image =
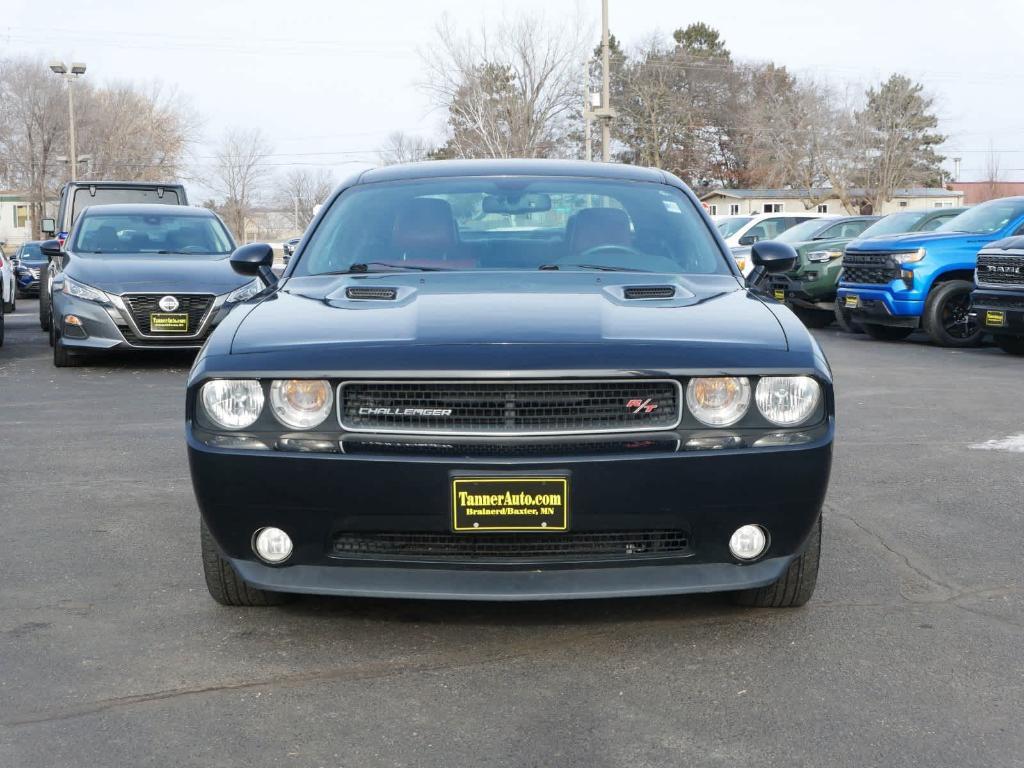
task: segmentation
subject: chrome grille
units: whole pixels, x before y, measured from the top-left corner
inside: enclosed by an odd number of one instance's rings
[[[195,335],[199,328],[214,299],[214,295],[199,295],[164,293],[157,294],[127,294],[122,297],[131,312],[132,317],[142,334],[150,335],[150,313],[160,313],[159,301],[163,296],[170,295],[177,299],[179,306],[172,314],[187,313],[189,318],[188,333],[158,334],[162,337],[182,337]]]
[[[338,388],[338,415],[341,426],[349,431],[446,435],[525,435],[636,432],[674,428],[681,420],[681,386],[674,380],[626,379],[592,381],[397,381],[345,382]]]
[[[1024,257],[1014,256],[991,255],[982,253],[978,255],[977,266],[977,280],[979,284],[1018,285],[1024,285]]]

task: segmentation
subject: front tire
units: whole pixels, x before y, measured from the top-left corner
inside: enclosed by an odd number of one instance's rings
[[[864,329],[860,322],[854,319],[851,313],[840,305],[837,298],[834,313],[836,323],[841,330],[847,333],[858,334],[864,333]]]
[[[1016,356],[1024,356],[1024,336],[1011,336],[999,334],[994,336],[996,345],[1001,349],[1008,354]]]
[[[822,520],[820,513],[810,533],[804,552],[793,560],[786,572],[778,581],[765,587],[742,591],[734,593],[734,599],[737,604],[752,607],[798,607],[807,603],[815,591],[820,562]]]
[[[59,368],[70,367],[78,367],[82,365],[84,361],[80,354],[72,352],[65,347],[55,329],[51,326],[50,336],[53,349],[53,360],[54,366]]]
[[[792,310],[805,326],[810,329],[820,329],[828,326],[834,321],[834,313],[823,310],[811,309],[799,307],[792,307]]]
[[[201,520],[201,547],[204,576],[209,593],[216,602],[224,606],[266,607],[284,604],[292,599],[292,595],[263,590],[251,586],[241,579],[230,563],[221,556],[218,548],[205,522]]]
[[[900,327],[863,323],[861,328],[873,339],[883,341],[897,341],[905,339],[913,333],[913,328]]]
[[[0,306],[0,347],[4,346],[3,345],[5,332],[5,321],[4,314],[2,306]]]
[[[926,302],[922,325],[936,346],[960,348],[979,346],[984,331],[978,322],[970,317],[970,297],[974,286],[972,282],[964,280],[952,280],[940,284],[931,291]]]

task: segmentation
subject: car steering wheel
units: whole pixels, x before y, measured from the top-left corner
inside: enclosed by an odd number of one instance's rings
[[[589,248],[581,252],[574,260],[583,259],[589,259],[595,256],[603,254],[624,254],[635,257],[644,255],[630,246],[611,244],[605,244]]]

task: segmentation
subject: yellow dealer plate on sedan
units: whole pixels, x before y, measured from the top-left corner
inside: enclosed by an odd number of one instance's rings
[[[569,522],[568,477],[511,477],[452,478],[452,529],[460,532],[515,531],[567,531]]]
[[[774,289],[773,294],[774,298],[779,301],[785,301],[785,291],[780,289]]]
[[[151,313],[150,318],[150,333],[188,333],[189,318],[187,313]]]
[[[845,298],[844,307],[851,309],[858,308],[860,304],[859,296],[853,295],[847,295]]]
[[[986,311],[985,316],[985,326],[1001,327],[1006,325],[1006,316],[1004,311]]]

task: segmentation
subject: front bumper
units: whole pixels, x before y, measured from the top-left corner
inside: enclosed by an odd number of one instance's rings
[[[835,285],[828,286],[817,275],[811,280],[803,279],[799,276],[781,275],[768,275],[756,289],[765,295],[793,306],[811,309],[834,310]]]
[[[864,323],[897,327],[916,328],[920,327],[924,306],[924,300],[897,299],[888,289],[875,287],[871,288],[867,287],[841,286],[837,292],[836,301],[838,305],[847,309],[854,320]],[[857,306],[852,308],[846,300],[850,297],[856,298]]]
[[[24,295],[38,295],[40,290],[39,270],[34,268],[32,269],[22,267],[17,270],[15,276],[15,283],[18,291]]]
[[[218,297],[196,332],[187,336],[158,336],[142,334],[132,320],[130,313],[118,296],[111,296],[112,303],[106,305],[74,297],[57,290],[56,285],[52,295],[54,321],[61,334],[61,344],[70,349],[84,351],[125,350],[199,350],[214,327],[219,323],[230,307],[223,304],[223,296]],[[81,322],[80,326],[73,327],[65,325],[64,318],[69,315],[75,315]]]
[[[834,427],[832,418],[808,431],[808,443],[783,447],[668,451],[642,454],[574,455],[519,459],[410,455],[302,454],[271,449],[263,451],[215,447],[190,425],[187,436],[190,470],[200,510],[220,550],[244,580],[257,587],[278,591],[334,595],[454,599],[530,600],[695,593],[754,588],[775,582],[802,549],[822,506],[828,483]],[[451,473],[486,477],[506,473],[566,473],[571,479],[572,533],[685,529],[690,543],[685,552],[665,555],[517,558],[408,557],[402,554],[338,554],[333,544],[338,534],[394,532],[451,535]],[[294,541],[293,555],[284,566],[265,566],[251,550],[254,531],[271,525],[284,529]],[[764,526],[771,541],[763,558],[751,564],[738,563],[727,550],[733,530],[749,522]]]
[[[984,331],[997,335],[1024,336],[1024,290],[1012,290],[977,288],[971,294],[971,314],[976,317]]]

